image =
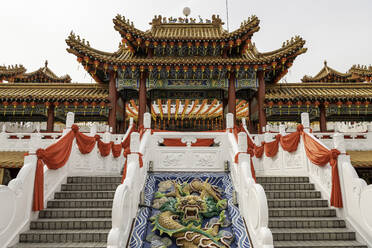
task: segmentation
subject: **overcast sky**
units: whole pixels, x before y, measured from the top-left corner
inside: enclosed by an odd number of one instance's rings
[[[71,30],[88,40],[93,48],[108,52],[116,51],[121,40],[120,34],[114,30],[112,19],[119,13],[134,22],[135,27],[145,31],[150,28],[149,23],[155,15],[169,16],[177,17],[182,16],[182,9],[186,6],[191,7],[191,17],[200,17],[210,19],[212,14],[219,14],[226,23],[226,0],[103,0],[65,0],[61,1],[41,0],[1,0],[0,9],[0,65],[23,64],[29,72],[35,70],[44,65],[45,60],[49,60],[49,67],[59,76],[69,74],[74,82],[92,82],[90,77],[78,63],[75,56],[66,51],[67,46],[65,41]],[[298,34],[306,40],[307,53],[299,56],[286,77],[286,82],[298,82],[305,74],[314,75],[322,68],[324,59],[328,61],[328,65],[342,72],[346,72],[353,64],[359,64],[368,65],[372,64],[372,0],[267,0],[263,1],[239,0],[228,0],[230,32],[237,29],[242,21],[253,15],[257,15],[260,20],[260,31],[254,34],[252,39],[261,53],[281,48],[282,42]]]

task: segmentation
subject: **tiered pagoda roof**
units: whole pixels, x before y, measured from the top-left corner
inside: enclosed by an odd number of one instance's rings
[[[359,82],[370,81],[372,77],[372,67],[367,68],[367,66],[354,65],[348,72],[344,73],[342,73],[328,66],[326,61],[324,61],[324,66],[320,71],[318,74],[313,77],[305,75],[302,79],[302,82],[330,82],[334,83],[341,82]]]
[[[71,79],[69,75],[66,75],[59,77],[54,73],[50,69],[48,66],[48,62],[46,61],[44,66],[33,72],[27,73],[23,73],[16,76],[9,81],[13,82],[20,83],[26,82],[37,83],[70,83]]]
[[[232,32],[227,31],[222,28],[223,23],[218,16],[212,16],[211,20],[199,20],[199,22],[192,18],[168,18],[157,16],[151,21],[152,27],[147,31],[142,31],[134,27],[127,19],[119,15],[113,19],[115,29],[122,35],[122,42],[116,52],[112,53],[104,52],[91,48],[89,43],[72,33],[66,41],[69,47],[67,51],[77,56],[78,61],[83,64],[85,69],[94,77],[97,82],[108,82],[107,73],[119,71],[123,77],[129,79],[138,78],[140,73],[147,72],[150,78],[182,79],[218,79],[225,78],[230,72],[234,72],[237,79],[247,78],[249,73],[254,73],[260,70],[266,70],[266,82],[276,82],[285,74],[295,58],[307,50],[303,47],[305,43],[303,39],[297,36],[284,43],[280,49],[267,53],[261,53],[257,51],[255,44],[251,42],[252,35],[259,30],[259,20],[255,15],[243,22],[240,28]]]
[[[26,69],[22,66],[24,65],[17,65],[13,66],[7,66],[9,67],[4,66],[0,66],[0,82],[3,80],[8,80],[8,79],[24,73],[26,72]]]

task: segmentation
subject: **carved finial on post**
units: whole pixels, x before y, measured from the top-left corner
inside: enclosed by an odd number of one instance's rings
[[[303,113],[301,113],[301,124],[303,125],[304,129],[304,131],[309,132],[310,130],[310,126],[309,113],[305,112]]]
[[[40,133],[40,124],[38,121],[36,124],[36,132],[39,133]]]
[[[96,135],[97,131],[97,125],[95,124],[93,124],[90,129],[90,136],[92,136],[92,137]]]
[[[333,136],[333,140],[334,148],[339,150],[342,153],[346,153],[346,148],[345,144],[344,135],[341,133],[335,133]]]
[[[227,129],[232,128],[230,129],[234,128],[234,115],[232,113],[228,113],[227,115],[226,113],[226,127]]]
[[[71,129],[71,128],[74,123],[74,115],[76,115],[72,112],[68,112],[66,118],[66,129]]]
[[[138,132],[134,132],[131,134],[130,143],[130,150],[132,153],[137,152],[139,152],[140,144],[140,136]]]
[[[151,127],[151,114],[147,112],[145,113],[144,114],[144,128],[146,129],[150,129]]]
[[[286,135],[286,125],[282,124],[280,124],[279,127],[279,132],[282,136]]]
[[[246,152],[247,150],[247,134],[244,132],[240,132],[238,135],[238,152]]]

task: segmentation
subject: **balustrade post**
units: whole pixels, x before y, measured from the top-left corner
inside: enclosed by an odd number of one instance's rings
[[[74,123],[74,118],[75,114],[72,112],[68,112],[66,116],[66,125],[64,130],[63,131],[63,135],[64,135],[70,131],[72,126]],[[40,125],[39,128],[37,125],[36,129],[40,129]]]
[[[134,132],[131,134],[130,145],[130,149],[131,153],[134,153],[139,152],[140,144],[140,136],[138,132]]]
[[[287,135],[286,134],[286,125],[282,124],[280,124],[279,127],[279,133],[283,136]]]
[[[309,113],[305,112],[303,113],[301,113],[301,124],[303,125],[305,133],[306,132],[310,132],[310,126]]]
[[[96,135],[97,131],[97,125],[95,124],[93,124],[90,129],[90,136],[92,136],[92,137]]]
[[[230,129],[234,128],[234,115],[232,113],[228,113],[227,115],[226,113],[226,129]]]
[[[143,124],[145,129],[150,129],[151,127],[151,114],[147,112],[144,114],[144,122]]]
[[[248,147],[247,144],[247,134],[244,132],[240,132],[238,135],[238,152],[246,152]]]
[[[333,142],[334,148],[338,150],[342,153],[346,153],[346,148],[345,144],[344,135],[341,133],[335,133],[333,136]]]

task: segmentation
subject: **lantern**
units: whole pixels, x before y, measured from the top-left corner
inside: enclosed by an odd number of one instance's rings
[[[211,79],[213,77],[213,73],[214,67],[215,66],[211,65],[209,67],[209,73]]]
[[[79,104],[79,102],[75,101],[73,102],[74,108],[74,113],[76,111]]]
[[[77,56],[77,61],[80,63],[82,63],[83,59],[84,58],[78,57]]]
[[[369,101],[365,101],[364,103],[365,107],[365,114],[369,113],[368,112],[368,107],[370,102]]]
[[[156,41],[153,42],[154,52],[155,56],[156,54],[156,50],[158,46],[158,42]]]
[[[283,102],[281,100],[278,102],[279,112],[280,110],[280,116],[282,114],[282,110]]]
[[[54,116],[56,116],[58,105],[59,107],[59,102],[54,102],[53,104],[55,109],[54,110]]]
[[[220,50],[221,48],[221,56],[223,53],[223,51],[226,43],[223,41],[220,42],[220,48],[221,46]]]
[[[284,65],[286,61],[286,59],[284,56],[282,59],[281,57],[282,71],[284,70]]]
[[[204,75],[204,74],[206,66],[205,68],[205,65],[202,65],[201,68],[202,76],[202,80]]]
[[[125,35],[128,40],[130,41],[134,40],[133,39],[130,33],[126,33],[126,35]]]
[[[116,73],[118,69],[118,66],[115,64],[113,67],[113,69]]]
[[[166,67],[166,71],[169,78],[170,72],[171,67],[168,65]]]
[[[31,107],[31,111],[30,115],[32,116],[34,109],[36,105],[36,103],[37,102],[33,101],[30,103]]]
[[[234,41],[233,40],[229,40],[228,45],[229,43],[229,52],[231,55],[232,48],[234,44]]]
[[[95,68],[94,74],[96,74],[96,71],[99,65],[99,61],[95,60],[93,63]]]
[[[290,113],[290,109],[293,104],[290,100],[287,102],[288,108],[288,116]]]
[[[105,107],[105,103],[106,102],[102,101],[100,103],[101,110],[100,111],[100,115],[102,115],[103,110]]]
[[[7,106],[8,108],[9,103],[6,101],[3,102],[4,110],[4,115],[5,117]]]
[[[27,103],[28,102],[24,101],[23,100],[22,105],[23,108],[22,115],[24,115],[25,109],[27,105]]]
[[[342,107],[342,103],[340,100],[335,104],[337,104],[338,110],[338,115],[340,115],[341,107]]]
[[[188,51],[188,55],[190,55],[190,51],[192,46],[192,43],[191,42],[187,42]]]
[[[158,74],[158,79],[160,79],[161,74],[162,66],[158,65],[160,66],[157,66]]]
[[[238,54],[239,52],[239,48],[241,44],[241,39],[237,39],[236,41],[237,49]]]
[[[105,62],[103,66],[105,75],[106,75],[106,71],[107,71],[109,65],[106,63]]]
[[[148,48],[150,44],[150,41],[148,40],[145,41],[146,53],[148,52]]]
[[[165,49],[167,44],[164,40],[161,44],[162,46],[163,56],[165,53]]]
[[[359,111],[361,103],[359,100],[355,103],[356,105],[357,109],[357,113],[359,116]]]
[[[154,68],[154,66],[150,65],[148,66],[149,72],[149,77],[151,80],[153,70]]]
[[[206,40],[203,44],[204,48],[204,55],[206,55],[208,46],[209,44]]]
[[[189,67],[185,65],[182,67],[184,75],[184,79],[186,79],[188,68]]]
[[[300,108],[302,104],[302,103],[299,99],[297,102],[298,112],[299,115],[300,113]]]
[[[351,110],[352,102],[351,101],[347,101],[347,103],[346,103],[349,110],[349,115],[351,115]]]
[[[84,109],[84,116],[85,116],[88,105],[88,102],[84,101],[83,103]]]
[[[214,40],[212,43],[213,53],[214,56],[215,54],[215,52],[217,44]]]
[[[269,110],[269,115],[273,114],[272,113],[272,107],[274,106],[274,102],[273,101],[269,101],[271,102],[268,102]]]
[[[97,105],[97,103],[96,102],[92,102],[91,106],[92,104],[92,109],[91,113],[92,115]]]
[[[136,66],[134,65],[131,66],[132,77],[133,79],[135,74],[136,68]]]
[[[49,113],[48,112],[48,110],[51,104],[48,100],[46,103],[45,101],[45,105],[46,113],[45,114]]]
[[[197,68],[194,64],[192,67],[193,74],[193,78],[195,78],[195,76]]]
[[[13,101],[12,103],[13,107],[13,115],[15,115],[15,112],[18,104],[17,101]]]
[[[307,108],[307,112],[309,112],[309,108],[311,104],[311,103],[308,99],[305,103]]]
[[[200,46],[200,42],[198,40],[196,43],[195,41],[196,51],[196,55],[198,55],[198,50]]]
[[[317,99],[314,103],[316,114],[317,115],[318,115],[318,111],[320,103]]]

